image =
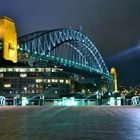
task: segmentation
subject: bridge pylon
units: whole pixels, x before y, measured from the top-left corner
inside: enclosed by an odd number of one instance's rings
[[[112,66],[110,73],[114,78],[113,83],[113,90],[114,92],[118,92],[118,88],[117,79],[117,73],[115,68],[113,67]]]
[[[14,63],[18,62],[17,61],[17,36],[15,24],[13,20],[5,16],[1,16],[3,17],[0,17],[0,41],[2,45],[1,50],[2,48],[2,56],[4,59],[12,61]]]

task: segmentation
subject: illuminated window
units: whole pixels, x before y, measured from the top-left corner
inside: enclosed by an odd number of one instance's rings
[[[54,68],[53,67],[52,72],[56,72],[56,69]]]
[[[33,91],[32,89],[32,93],[35,93],[34,89]]]
[[[49,84],[51,81],[50,79],[47,80]]]
[[[60,83],[64,83],[64,80],[62,79],[59,80]]]
[[[40,83],[43,82],[43,79],[36,79],[36,83]]]
[[[4,84],[4,87],[7,88],[11,87],[11,84]]]
[[[56,79],[52,79],[53,84],[54,83],[57,83],[59,81]]]
[[[50,68],[46,68],[46,72],[50,72],[52,70]]]
[[[8,68],[9,73],[10,72],[14,70],[12,68]]]
[[[66,84],[69,84],[69,80],[66,80]]]
[[[20,77],[25,78],[23,77],[27,77],[27,74],[20,74]]]
[[[20,67],[20,72],[25,72],[26,70],[27,69],[21,68]]]
[[[35,72],[35,68],[30,68],[30,72]]]
[[[56,79],[53,81],[56,83],[59,81]]]
[[[0,68],[0,72],[3,72],[5,70],[2,68]]]
[[[1,72],[0,77],[3,77],[3,74]]]
[[[19,72],[19,68],[15,68],[15,71],[18,72]]]
[[[39,73],[40,72],[43,72],[43,69],[42,68],[38,68]]]

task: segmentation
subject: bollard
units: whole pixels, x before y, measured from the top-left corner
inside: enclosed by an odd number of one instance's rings
[[[121,97],[117,97],[117,106],[121,106]]]
[[[114,97],[110,97],[110,106],[115,106],[115,98]]]

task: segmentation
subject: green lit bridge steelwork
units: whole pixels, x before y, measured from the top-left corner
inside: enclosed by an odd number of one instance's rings
[[[99,52],[92,42],[90,41],[88,37],[84,35],[80,32],[76,30],[70,29],[55,29],[57,30],[44,31],[40,31],[32,33],[31,33],[20,38],[18,40],[19,47],[18,48],[19,54],[18,58],[20,63],[21,62],[28,63],[29,65],[34,66],[46,66],[49,62],[53,62],[62,66],[66,68],[84,71],[97,74],[102,75],[108,78],[112,79],[112,76],[110,75],[108,70]]]

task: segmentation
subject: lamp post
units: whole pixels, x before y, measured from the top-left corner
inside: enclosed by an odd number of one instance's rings
[[[24,92],[27,93],[27,87],[24,87]]]

